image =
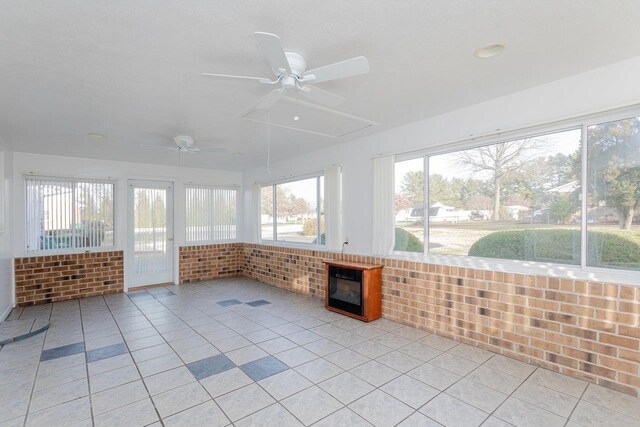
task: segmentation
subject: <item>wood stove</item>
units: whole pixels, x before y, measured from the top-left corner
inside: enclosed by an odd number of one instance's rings
[[[330,260],[325,260],[327,276],[326,285],[326,308],[367,322],[381,317],[381,274],[382,266],[366,264],[345,262]]]

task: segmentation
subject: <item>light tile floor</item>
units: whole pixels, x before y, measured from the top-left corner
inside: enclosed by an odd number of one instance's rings
[[[50,317],[51,327],[46,333],[0,347],[0,426],[74,425],[117,426],[213,426],[217,425],[256,426],[441,426],[640,426],[640,399],[635,398],[383,319],[367,324],[324,310],[322,302],[246,279],[238,278],[77,300],[16,310],[11,318]]]

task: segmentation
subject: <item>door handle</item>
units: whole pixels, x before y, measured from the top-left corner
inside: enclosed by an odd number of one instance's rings
[[[172,241],[175,239],[173,237],[169,237],[168,239],[167,237],[167,241]]]

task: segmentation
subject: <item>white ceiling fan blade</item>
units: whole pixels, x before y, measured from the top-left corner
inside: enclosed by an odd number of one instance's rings
[[[230,75],[222,74],[208,73],[201,73],[202,76],[208,78],[230,79],[241,80],[252,80],[257,81],[261,83],[267,83],[271,81],[267,78],[257,77],[244,76]]]
[[[168,146],[163,146],[148,144],[140,144],[142,143],[136,145],[152,148],[157,149],[162,149],[172,151],[179,151],[179,148],[176,146],[172,147]]]
[[[283,48],[282,47],[280,38],[276,35],[262,32],[256,32],[254,34],[260,47],[270,64],[273,72],[277,77],[283,73],[279,70],[285,70],[287,74],[291,74],[291,69]]]
[[[355,58],[317,68],[309,71],[305,72],[303,79],[308,79],[315,83],[333,80],[364,74],[369,72],[369,65],[368,61],[365,57],[361,56]],[[311,77],[313,75],[313,80]]]
[[[340,96],[330,92],[311,85],[306,85],[302,87],[300,93],[309,99],[330,107],[336,107],[344,101],[344,98]]]
[[[224,147],[201,147],[197,149],[202,152],[209,152],[220,153],[227,152],[227,149]]]

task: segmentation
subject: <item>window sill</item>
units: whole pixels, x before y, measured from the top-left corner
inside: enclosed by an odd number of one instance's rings
[[[186,241],[178,247],[199,246],[215,245],[222,244],[227,244],[238,243],[241,241],[237,239],[229,239],[225,240],[203,241]]]
[[[257,244],[275,246],[288,248],[299,249],[315,250],[324,252],[328,251],[326,245],[320,245],[309,243],[308,244],[304,243],[295,243],[279,241],[265,240],[260,240]]]
[[[22,257],[26,258],[33,257],[51,256],[66,255],[75,255],[91,253],[99,253],[116,251],[123,250],[115,246],[111,246],[109,247],[92,248],[84,249],[61,249],[57,250],[35,251],[26,251],[22,253]]]
[[[455,255],[442,255],[402,252],[393,252],[387,258],[418,262],[494,271],[517,274],[536,275],[565,279],[612,283],[640,287],[640,271],[622,270],[590,267],[583,268],[579,266],[527,261],[507,260]]]

